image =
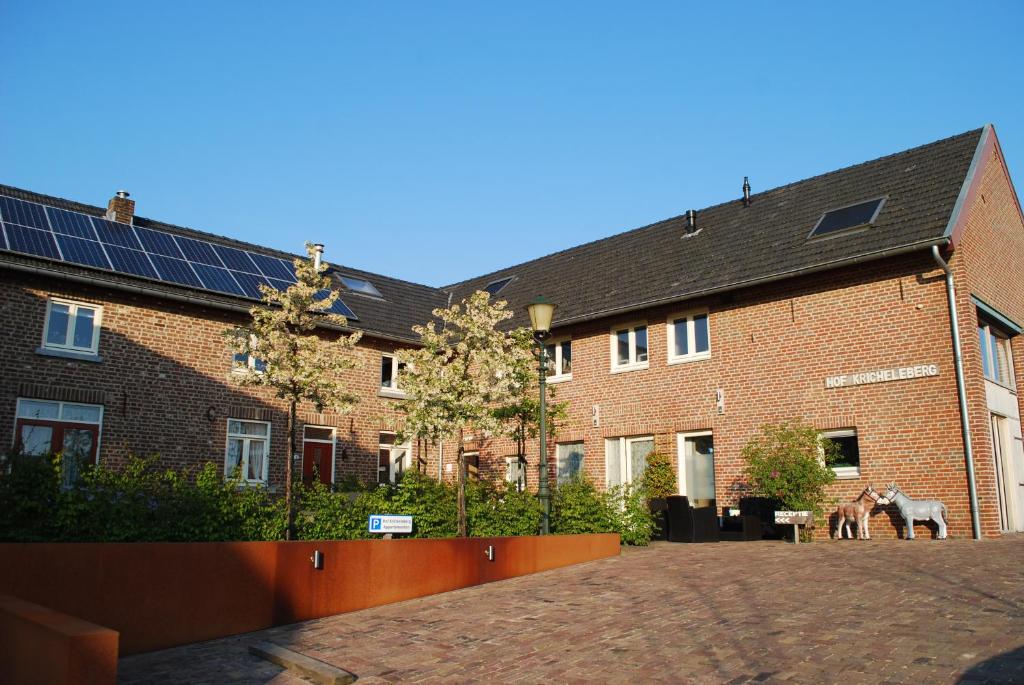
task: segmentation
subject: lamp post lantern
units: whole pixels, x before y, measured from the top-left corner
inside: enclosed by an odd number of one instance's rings
[[[542,508],[541,534],[546,536],[550,531],[551,498],[547,458],[546,395],[546,385],[547,365],[545,341],[551,337],[550,328],[555,305],[542,296],[538,297],[526,307],[529,314],[535,342],[538,347],[539,369],[540,407],[539,434],[540,440],[540,467],[538,493]]]

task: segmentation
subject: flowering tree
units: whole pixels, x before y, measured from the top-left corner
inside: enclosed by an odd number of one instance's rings
[[[326,272],[328,265],[314,261],[314,246],[306,243],[307,259],[294,260],[297,281],[284,291],[261,285],[262,302],[250,309],[252,320],[249,325],[230,329],[223,332],[233,353],[259,362],[243,365],[241,373],[232,376],[242,385],[268,387],[289,404],[288,423],[289,452],[286,461],[285,491],[287,516],[286,539],[292,539],[294,515],[292,504],[293,462],[297,451],[296,423],[297,406],[308,401],[320,412],[327,408],[340,412],[348,412],[357,399],[345,389],[341,373],[356,366],[351,352],[361,335],[360,331],[331,340],[314,332],[316,327],[325,323],[343,327],[347,324],[346,318],[328,311],[338,297]]]
[[[494,409],[495,416],[502,424],[502,431],[516,442],[518,459],[525,462],[527,440],[538,437],[540,420],[540,404],[538,374],[538,361],[531,355],[517,354],[511,369],[516,391],[501,405]],[[546,411],[547,429],[548,437],[553,438],[559,425],[564,421],[567,414],[567,402],[553,403],[556,393],[553,385],[546,385],[548,397]],[[532,332],[527,328],[518,328],[509,334],[517,349],[530,351],[534,345]],[[549,356],[548,360],[553,364],[553,357]]]
[[[823,440],[815,427],[799,420],[791,420],[762,426],[761,432],[750,439],[740,454],[745,462],[744,475],[752,494],[780,500],[786,508],[798,510],[811,510],[819,517],[823,511],[823,504],[827,498],[826,487],[834,481],[836,475],[828,465],[836,459],[837,448],[831,441]]]
[[[483,433],[498,432],[502,423],[493,408],[510,403],[523,389],[515,372],[530,356],[530,350],[519,342],[522,336],[513,336],[498,330],[497,325],[513,316],[504,301],[490,302],[488,293],[479,291],[447,309],[434,309],[433,314],[441,324],[431,322],[413,329],[421,338],[422,348],[401,350],[397,356],[405,365],[400,384],[408,397],[402,404],[406,419],[403,437],[414,437],[434,442],[458,438],[458,473],[457,487],[459,536],[466,536],[464,431],[468,427]]]

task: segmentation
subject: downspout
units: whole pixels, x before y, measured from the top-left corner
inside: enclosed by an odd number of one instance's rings
[[[438,444],[438,456],[439,460],[438,479],[439,482],[443,482],[443,439]]]
[[[953,345],[962,437],[964,443],[973,534],[975,540],[981,540],[981,532],[975,475],[972,443],[971,439],[963,367],[961,340],[955,296],[955,291],[952,268],[941,257],[938,246],[932,246],[932,254],[936,262],[945,273],[945,278]]]

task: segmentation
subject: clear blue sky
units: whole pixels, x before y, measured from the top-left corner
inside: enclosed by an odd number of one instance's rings
[[[59,3],[7,0],[0,5],[0,98],[0,182],[99,205],[120,188],[131,190],[140,215],[297,252],[305,240],[325,242],[328,260],[433,285],[452,282],[738,196],[744,174],[757,191],[993,123],[1019,184],[1024,166],[1023,2],[751,3],[485,3],[473,2],[317,3],[205,2]]]

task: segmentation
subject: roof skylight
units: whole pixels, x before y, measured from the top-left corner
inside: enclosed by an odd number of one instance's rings
[[[507,277],[491,282],[483,289],[493,297],[497,295],[514,277]]]
[[[366,280],[348,276],[339,276],[347,289],[354,292],[379,298],[383,298],[382,294],[373,284]]]
[[[831,210],[824,213],[810,233],[808,237],[815,237],[873,224],[887,198],[883,197]]]

